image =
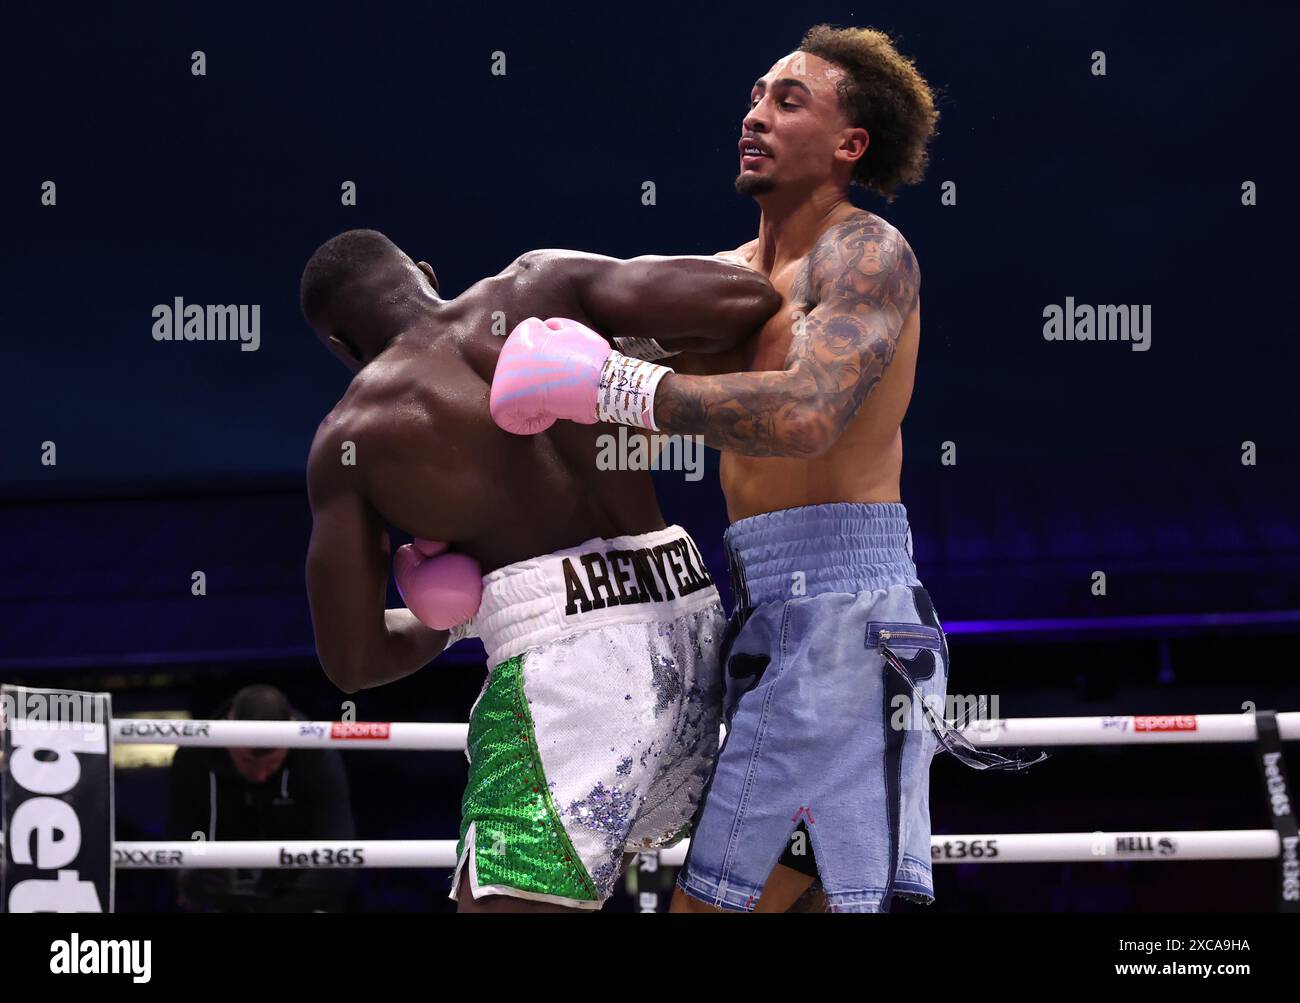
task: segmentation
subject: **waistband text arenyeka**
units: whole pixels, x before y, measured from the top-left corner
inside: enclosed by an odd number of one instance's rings
[[[612,606],[674,600],[673,584],[682,597],[712,586],[713,582],[695,545],[689,538],[683,537],[654,547],[629,550],[594,551],[575,558],[564,557],[562,563],[566,595],[565,616],[582,614]],[[634,576],[635,588],[630,587]]]

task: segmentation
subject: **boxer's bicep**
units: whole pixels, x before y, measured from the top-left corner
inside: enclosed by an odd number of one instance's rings
[[[349,691],[361,685],[360,675],[370,658],[383,647],[386,636],[385,613],[389,552],[386,532],[381,519],[357,493],[342,488],[322,488],[318,481],[311,493],[313,524],[305,574],[318,656],[328,677],[341,688]]]
[[[798,378],[799,391],[791,395],[786,420],[802,427],[808,439],[817,444],[820,451],[832,445],[883,377],[897,349],[900,328],[893,326],[882,312],[871,307],[819,307],[813,309],[797,327],[786,365],[786,372]]]
[[[607,258],[588,263],[577,282],[581,304],[593,324],[608,336],[652,338],[664,346],[682,350],[717,351],[732,346],[752,333],[780,307],[780,297],[765,277],[753,270],[716,258],[647,256],[626,260]]]
[[[815,305],[804,317],[796,320],[786,363],[787,371],[797,370],[806,377],[813,420],[833,442],[882,378],[894,358],[904,324],[919,298],[919,268],[910,246],[896,229],[869,213],[837,225],[824,236],[812,253],[806,280]]]
[[[815,457],[832,447],[893,360],[903,325],[919,297],[919,269],[909,246],[898,231],[874,216],[864,214],[829,229],[818,242],[791,293],[791,301],[814,304],[805,316],[796,317],[784,371],[742,372],[709,376],[667,375],[658,387],[655,403],[656,422],[662,431],[702,435],[710,447],[755,456]]]

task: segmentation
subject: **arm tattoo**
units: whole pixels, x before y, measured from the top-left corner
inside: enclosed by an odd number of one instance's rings
[[[671,433],[701,434],[711,447],[753,456],[813,457],[833,444],[879,381],[894,357],[904,321],[914,309],[919,293],[919,270],[911,248],[895,228],[865,211],[831,228],[819,239],[791,290],[791,301],[807,313],[795,326],[784,371],[737,373],[714,376],[670,376],[661,384],[655,404],[658,427]]]

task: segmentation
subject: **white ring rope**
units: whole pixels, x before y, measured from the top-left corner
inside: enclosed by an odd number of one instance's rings
[[[934,864],[983,863],[1155,861],[1278,858],[1282,848],[1277,831],[1267,830],[1222,830],[934,835],[930,843]],[[121,869],[285,869],[454,868],[455,840],[255,841],[199,841],[115,842],[114,865]],[[461,751],[466,747],[467,724],[403,722],[249,721],[128,718],[111,721],[115,743],[216,747],[343,748],[381,750]],[[1037,745],[1042,746],[1250,742],[1258,737],[1253,713],[1193,715],[1148,715],[999,719],[976,721],[962,733],[977,746]],[[1285,740],[1300,740],[1300,711],[1277,714],[1280,737]],[[658,853],[660,864],[678,867],[684,862],[689,841]]]
[[[254,721],[118,718],[112,720],[113,740],[120,744],[172,744],[180,746],[306,748],[336,747],[388,750],[464,751],[468,726],[464,724],[407,722]],[[1258,736],[1252,713],[1191,715],[1185,714],[994,719],[977,721],[962,731],[972,744],[979,746],[1057,746],[1084,745],[1253,742]],[[1276,714],[1282,740],[1300,740],[1300,711]]]
[[[112,724],[113,741],[118,744],[172,744],[177,746],[308,748],[335,747],[357,749],[389,750],[460,751],[465,750],[468,724],[407,722],[250,721],[173,719],[114,718]]]
[[[1100,832],[1014,834],[936,835],[930,840],[934,864],[1043,863],[1056,862],[1139,862],[1278,858],[1281,839],[1275,830]],[[455,867],[455,840],[262,841],[118,842],[114,844],[114,865],[122,870],[233,868],[289,869],[450,868]],[[689,840],[658,853],[663,866],[682,866]]]

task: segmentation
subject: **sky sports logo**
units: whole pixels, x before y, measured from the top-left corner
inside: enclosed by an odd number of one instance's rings
[[[390,738],[390,724],[381,722],[344,722],[331,722],[331,738],[335,740],[360,739],[386,740]]]
[[[68,940],[57,940],[51,943],[50,971],[54,974],[131,975],[135,984],[149,983],[151,977],[151,940],[81,940],[75,932]]]
[[[1135,732],[1169,732],[1198,731],[1196,715],[1150,715],[1148,716],[1135,716],[1134,720]]]

